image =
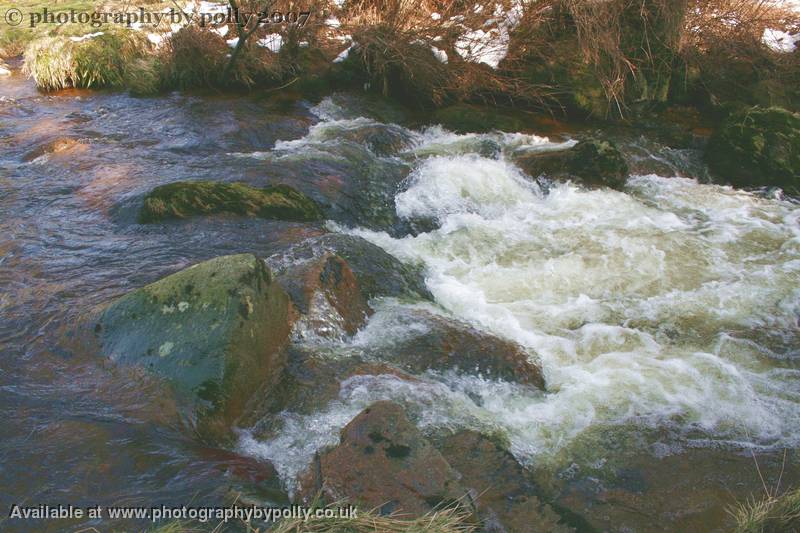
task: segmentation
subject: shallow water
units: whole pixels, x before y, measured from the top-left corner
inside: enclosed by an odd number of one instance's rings
[[[800,414],[798,319],[800,308],[800,205],[787,199],[699,183],[697,153],[656,150],[633,138],[626,153],[644,170],[651,159],[663,175],[632,175],[624,192],[583,189],[575,184],[533,181],[512,164],[519,152],[558,149],[575,141],[524,134],[455,135],[436,127],[417,132],[389,122],[396,118],[355,97],[328,98],[316,106],[257,98],[171,95],[144,99],[109,93],[70,92],[52,96],[38,94],[26,80],[0,78],[0,404],[7,407],[0,444],[0,504],[69,502],[78,505],[195,502],[217,504],[239,490],[258,498],[258,466],[201,446],[182,428],[159,383],[104,363],[76,334],[77,324],[95,308],[130,290],[203,259],[234,252],[252,252],[276,266],[287,247],[328,230],[361,235],[405,261],[422,265],[434,302],[378,300],[371,321],[353,337],[297,334],[295,342],[323,357],[381,359],[402,339],[425,333],[419,312],[451,317],[521,344],[544,367],[547,391],[462,373],[426,373],[413,383],[386,375],[353,377],[344,383],[337,399],[314,413],[281,412],[271,434],[243,428],[237,451],[274,464],[287,490],[318,449],[337,442],[339,430],[361,409],[378,398],[403,402],[416,423],[431,435],[465,427],[505,433],[515,456],[538,474],[551,496],[595,518],[592,495],[619,486],[665,516],[688,505],[675,496],[686,491],[666,466],[674,458],[698,457],[679,475],[709,479],[721,468],[736,477],[738,495],[761,486],[741,452],[753,449],[762,454],[799,447]],[[224,217],[153,226],[134,223],[140,196],[155,185],[185,179],[217,179],[263,185],[287,182],[322,202],[329,221],[323,226]],[[699,523],[710,529],[723,521],[728,479],[711,483],[715,510]],[[620,515],[637,502],[606,506],[601,513],[636,530],[659,530],[644,519]],[[32,149],[62,136],[77,141],[62,151],[23,162]],[[648,490],[631,481],[626,469],[635,468]]]

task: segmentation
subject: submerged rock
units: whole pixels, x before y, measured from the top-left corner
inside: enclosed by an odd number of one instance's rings
[[[792,193],[800,192],[800,115],[794,114],[784,109],[775,107],[769,108],[752,107],[741,110],[728,116],[713,135],[709,143],[706,158],[711,170],[721,178],[738,187],[753,187],[776,186]]]
[[[537,496],[539,489],[526,471],[506,449],[501,443],[473,431],[464,430],[442,440],[437,446],[442,455],[455,470],[459,472],[461,484],[469,490],[484,526],[484,531],[518,533],[533,531],[564,532],[574,530],[561,522],[561,517]]]
[[[272,219],[278,219],[294,221],[309,221],[321,219],[321,213],[316,203],[304,194],[286,185],[279,185],[260,189],[239,183],[223,183],[204,181],[195,182],[177,182],[157,187],[146,195],[140,213],[139,219],[142,224],[169,219],[184,219],[192,216],[224,213]]]
[[[23,155],[23,161],[27,162],[31,162],[43,156],[65,152],[84,146],[76,139],[68,137],[61,137],[44,143]]]
[[[400,405],[387,401],[379,401],[364,410],[342,429],[340,445],[318,457],[303,481],[302,497],[308,501],[321,490],[326,501],[333,502],[345,499],[368,509],[377,508],[381,514],[400,513],[418,517],[437,507],[460,501],[466,492],[458,480],[458,475],[436,449],[428,442],[408,419]]]
[[[123,296],[103,312],[95,328],[104,354],[117,363],[139,365],[167,379],[193,407],[193,414],[211,437],[219,437],[242,414],[251,395],[259,388],[276,383],[285,365],[285,353],[282,349],[290,333],[290,305],[288,297],[275,281],[263,262],[249,253],[215,258],[198,264]]]
[[[620,190],[624,187],[629,173],[629,168],[622,154],[612,142],[606,140],[588,139],[580,142],[572,148],[564,150],[526,154],[517,157],[515,162],[527,173],[534,177],[544,176],[554,179],[575,179],[588,186],[607,187]]]
[[[283,273],[293,268],[299,263],[315,260],[328,253],[332,253],[345,260],[358,281],[359,290],[366,301],[381,296],[421,299],[434,299],[426,287],[420,268],[405,264],[376,245],[360,237],[336,233],[332,233],[309,239],[280,255],[268,258],[268,262],[279,274],[279,278],[283,280]]]

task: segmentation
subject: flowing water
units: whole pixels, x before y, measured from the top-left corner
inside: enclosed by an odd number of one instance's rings
[[[749,451],[768,457],[800,447],[800,204],[770,192],[745,192],[706,183],[696,151],[649,147],[632,137],[626,151],[640,175],[631,176],[623,193],[531,179],[512,163],[516,154],[565,148],[575,141],[524,134],[455,135],[438,127],[416,130],[400,126],[391,111],[354,97],[329,97],[316,106],[246,97],[171,96],[148,99],[101,93],[37,94],[25,80],[0,80],[0,313],[0,400],[8,413],[2,429],[0,503],[68,501],[84,505],[118,502],[220,502],[231,485],[251,493],[255,490],[236,470],[258,477],[259,461],[271,461],[287,491],[317,451],[338,441],[339,430],[371,401],[388,398],[404,404],[422,430],[432,435],[464,427],[504,434],[516,458],[536,473],[550,497],[587,515],[595,526],[615,529],[654,530],[687,527],[676,514],[698,503],[684,500],[683,478],[695,480],[695,496],[714,508],[693,525],[707,530],[721,525],[731,491],[746,495],[760,486]],[[357,235],[422,268],[434,302],[380,299],[367,325],[353,337],[296,335],[296,344],[332,360],[353,357],[381,360],[402,342],[436,325],[419,317],[439,314],[518,343],[544,368],[546,391],[466,373],[427,372],[413,382],[390,375],[360,375],[344,381],[337,399],[312,412],[281,411],[270,432],[243,428],[236,451],[256,462],[200,448],[155,401],[161,384],[138,381],[102,362],[95,349],[74,339],[75,326],[91,311],[116,296],[202,259],[233,252],[253,252],[278,269],[284,252],[294,244],[328,231]],[[329,221],[320,226],[223,217],[147,227],[134,223],[140,196],[155,185],[183,179],[213,179],[296,186],[322,203]],[[76,141],[65,150],[25,162],[28,150],[64,135]],[[597,494],[623,489],[629,500],[597,509]],[[648,513],[675,521],[656,527]],[[790,464],[786,480],[798,477]]]

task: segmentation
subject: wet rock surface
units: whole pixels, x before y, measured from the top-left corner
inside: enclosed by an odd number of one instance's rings
[[[288,272],[305,262],[314,261],[328,253],[332,253],[344,260],[357,279],[359,290],[366,301],[381,296],[432,299],[419,268],[405,264],[379,247],[360,237],[348,235],[331,233],[307,240],[285,252],[267,259],[268,263],[278,272],[279,278],[283,279],[283,272]]]
[[[460,483],[469,490],[486,532],[522,533],[531,531],[562,532],[573,531],[551,507],[537,496],[541,492],[530,475],[505,448],[504,444],[474,431],[465,430],[437,441],[436,446],[448,462],[460,475]]]
[[[479,331],[468,324],[424,311],[418,310],[410,314],[395,319],[406,324],[407,335],[399,339],[393,339],[393,348],[381,349],[374,353],[366,352],[376,358],[389,362],[410,373],[421,373],[429,370],[462,372],[471,375],[481,375],[486,378],[525,384],[544,389],[545,383],[541,368],[524,348],[513,342]]]
[[[259,189],[240,183],[226,183],[203,181],[196,182],[177,182],[157,187],[145,196],[139,217],[140,223],[149,223],[172,219],[183,219],[195,216],[218,214],[229,214],[295,221],[312,221],[321,218],[319,209],[315,202],[300,192],[288,186],[280,185]]]
[[[706,159],[713,172],[721,179],[739,187],[755,187],[776,186],[794,194],[800,192],[800,115],[794,114],[784,109],[775,107],[770,108],[752,107],[735,112],[727,117],[711,138],[706,154]]]
[[[95,328],[104,354],[116,363],[141,366],[167,379],[194,407],[194,413],[212,434],[219,435],[242,414],[251,394],[259,388],[277,382],[285,365],[285,353],[280,349],[289,337],[290,323],[290,301],[262,261],[249,254],[220,257],[195,265],[128,294],[113,303],[102,313]]]
[[[337,255],[327,252],[317,259],[284,271],[278,278],[278,282],[284,287],[298,310],[306,316],[306,327],[322,336],[337,336],[339,329],[348,335],[352,335],[365,324],[368,317],[372,312],[360,289],[358,280],[346,261]]]
[[[495,130],[504,131],[520,131],[526,129],[526,121],[519,116],[496,109],[467,104],[456,104],[451,106],[435,110],[429,121],[435,124],[440,124],[447,129],[459,133],[477,132],[481,133]]]
[[[565,150],[541,152],[522,155],[516,158],[516,162],[526,173],[533,177],[544,176],[553,179],[573,179],[590,187],[607,187],[615,189],[623,189],[629,173],[628,165],[619,150],[612,142],[604,140],[588,139],[580,142],[570,149]]]
[[[397,512],[420,516],[439,506],[451,504],[460,500],[466,492],[458,480],[458,475],[436,449],[428,442],[408,419],[400,406],[389,401],[381,401],[373,404],[358,415],[341,431],[341,445],[320,455],[303,481],[303,499],[308,500],[320,490],[327,501],[338,501],[345,498],[369,509],[377,508],[382,515]]]

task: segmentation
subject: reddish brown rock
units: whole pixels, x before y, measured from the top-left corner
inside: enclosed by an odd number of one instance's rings
[[[420,433],[408,419],[400,406],[389,401],[381,401],[373,404],[353,419],[342,431],[339,446],[319,456],[303,480],[303,499],[311,499],[320,489],[326,501],[348,500],[367,509],[376,508],[383,514],[395,512],[410,516],[420,516],[439,506],[461,501],[466,492],[458,481],[458,475],[441,455]]]
[[[525,470],[501,444],[474,431],[462,431],[443,440],[438,447],[445,459],[461,475],[460,483],[469,490],[486,531],[495,532],[521,533],[533,531],[564,532],[573,530],[562,524],[560,516],[537,496],[538,488]]]
[[[346,261],[337,255],[328,253],[321,257],[305,264],[291,268],[277,279],[284,287],[298,310],[308,317],[307,321],[310,327],[325,336],[326,319],[327,305],[339,315],[337,321],[348,335],[354,334],[366,321],[371,311],[360,289],[358,280]]]
[[[429,370],[445,371],[454,370],[470,374],[479,374],[485,377],[529,385],[544,389],[545,384],[541,367],[530,356],[523,347],[511,341],[482,332],[465,323],[451,320],[422,311],[407,316],[410,332],[413,326],[423,326],[423,332],[398,341],[391,350],[382,349],[380,353],[373,354],[376,358],[386,360],[411,373],[419,373]]]

